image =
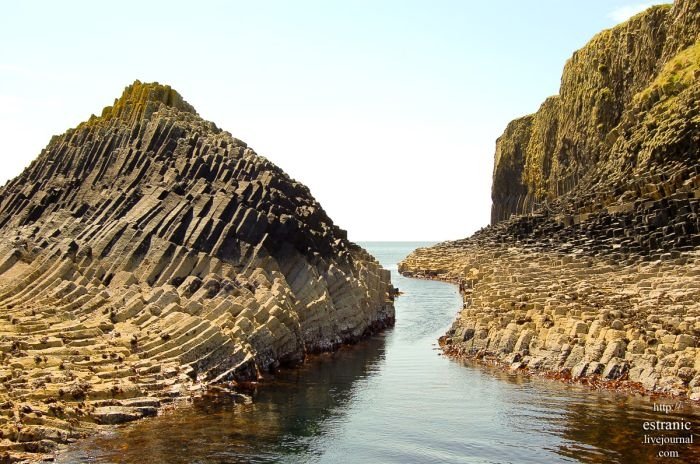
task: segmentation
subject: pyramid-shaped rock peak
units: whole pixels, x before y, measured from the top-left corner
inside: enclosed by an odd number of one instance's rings
[[[335,225],[305,187],[225,131],[206,121],[169,86],[136,82],[101,115],[54,138],[23,173],[0,189],[0,350],[4,361],[0,373],[7,382],[0,391],[0,403],[17,410],[29,404],[32,427],[19,428],[7,415],[0,416],[0,429],[5,439],[23,442],[12,449],[41,450],[51,446],[45,439],[62,442],[83,432],[90,422],[107,423],[132,419],[153,413],[162,400],[184,392],[194,382],[206,383],[253,378],[280,365],[301,361],[308,352],[332,349],[393,323],[393,289],[388,274],[365,250],[347,240],[346,233]]]
[[[152,83],[142,83],[137,80],[134,83],[126,87],[121,97],[115,100],[114,104],[103,109],[100,120],[120,119],[125,122],[131,122],[135,119],[149,118],[152,113],[156,111],[163,105],[174,108],[180,111],[187,112],[197,115],[196,111],[190,104],[186,102],[178,92],[167,85],[162,85],[156,82]]]

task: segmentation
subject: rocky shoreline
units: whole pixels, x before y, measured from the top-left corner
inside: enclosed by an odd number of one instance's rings
[[[490,357],[501,365],[589,383],[608,382],[640,386],[646,391],[700,400],[700,122],[700,3],[693,0],[678,0],[672,5],[655,6],[600,34],[571,56],[564,69],[559,94],[548,98],[535,113],[512,121],[497,141],[494,160],[491,225],[466,239],[416,250],[398,266],[404,275],[450,281],[459,284],[465,305],[441,343],[446,354],[476,358]]]
[[[512,368],[543,372],[567,379],[594,378],[618,382],[622,380],[639,384],[647,391],[700,399],[700,351],[697,347],[700,326],[700,251],[692,247],[681,251],[671,248],[637,253],[624,246],[624,241],[635,233],[632,227],[618,237],[596,236],[594,231],[609,218],[608,213],[600,213],[575,226],[566,226],[547,216],[514,218],[483,230],[469,239],[416,250],[399,265],[400,273],[409,276],[449,281],[459,285],[464,305],[456,321],[441,342],[444,353],[473,358],[491,357],[501,364]],[[686,199],[695,211],[698,207],[698,198]],[[554,228],[558,231],[559,240],[552,240]],[[513,230],[525,230],[529,233],[520,236]]]

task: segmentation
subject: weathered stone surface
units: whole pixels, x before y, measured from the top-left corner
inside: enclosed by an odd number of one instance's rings
[[[515,215],[526,214],[554,203],[574,216],[603,206],[625,209],[625,201],[641,197],[656,199],[665,194],[659,185],[671,177],[666,166],[671,163],[686,164],[688,149],[697,152],[700,85],[698,78],[700,49],[700,4],[695,0],[678,0],[672,5],[655,6],[624,23],[600,33],[568,60],[563,72],[559,94],[546,100],[537,112],[511,122],[497,142],[492,193],[492,224]]]
[[[417,250],[400,263],[400,271],[406,275],[451,281],[459,284],[465,305],[447,336],[446,351],[457,355],[482,356],[485,349],[509,366],[512,353],[519,353],[523,364],[535,371],[558,371],[563,367],[570,368],[572,377],[599,375],[612,379],[626,378],[643,384],[645,388],[673,393],[690,393],[691,381],[700,364],[700,287],[697,276],[700,271],[700,250],[685,251],[676,259],[649,261],[642,255],[626,254],[623,260],[611,259],[605,254],[591,256],[582,252],[565,252],[557,249],[534,247],[503,243],[496,226],[465,241],[449,242]],[[662,373],[679,380],[656,385]]]
[[[679,0],[672,6],[656,6],[599,35],[571,57],[564,70],[560,94],[545,101],[537,113],[511,122],[497,142],[492,195],[492,224],[469,238],[416,250],[401,263],[398,270],[408,275],[459,282],[465,305],[442,344],[447,353],[474,357],[492,356],[505,365],[512,365],[513,353],[520,354],[519,364],[531,370],[570,375],[574,378],[597,376],[609,380],[631,380],[650,390],[698,397],[693,380],[700,367],[700,156],[700,1]]]
[[[19,176],[0,189],[0,406],[0,429],[5,449],[12,453],[44,449],[43,441],[79,437],[95,423],[110,424],[153,414],[160,403],[207,383],[254,378],[283,364],[300,362],[308,352],[329,350],[393,323],[393,289],[387,272],[366,251],[347,240],[345,232],[334,225],[307,189],[227,132],[204,120],[171,87],[134,82],[112,106],[62,135],[54,137],[34,162]],[[25,423],[68,434],[57,438],[53,433],[27,435]]]

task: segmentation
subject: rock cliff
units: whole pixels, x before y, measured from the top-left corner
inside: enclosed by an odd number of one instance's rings
[[[0,450],[8,460],[28,452],[45,452],[84,433],[96,424],[110,424],[155,414],[159,405],[199,385],[217,382],[251,380],[281,365],[302,362],[306,353],[331,349],[394,323],[393,296],[389,274],[364,250],[347,240],[346,233],[334,224],[305,187],[231,135],[199,117],[192,106],[169,86],[134,82],[110,108],[54,138],[24,172],[0,189]]]
[[[496,143],[492,196],[492,223],[554,205],[573,211],[615,203],[620,197],[637,198],[642,194],[637,186],[645,178],[653,182],[653,176],[667,174],[671,163],[684,163],[692,167],[696,157],[689,156],[698,144],[698,97],[700,90],[698,58],[700,54],[700,6],[696,0],[681,0],[672,5],[656,6],[611,29],[601,32],[569,59],[564,68],[559,95],[548,98],[536,113],[511,122]]]
[[[415,251],[398,268],[405,274],[458,282],[465,301],[457,320],[442,341],[444,350],[453,355],[490,359],[504,365],[598,385],[604,382],[700,399],[700,200],[700,1],[679,0],[674,4],[654,7],[609,30],[603,31],[573,55],[564,68],[559,95],[548,98],[536,113],[511,122],[496,144],[492,197],[492,225],[465,239]]]

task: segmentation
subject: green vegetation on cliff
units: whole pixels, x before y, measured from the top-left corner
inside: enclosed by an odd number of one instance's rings
[[[661,103],[665,106],[671,106],[675,100],[673,99],[696,82],[700,76],[700,42],[697,42],[679,53],[668,62],[650,85],[642,91],[634,96],[634,104],[640,107],[648,110],[656,104]]]
[[[695,0],[679,0],[673,5],[655,6],[615,27],[601,32],[569,59],[564,68],[559,95],[548,98],[534,114],[513,121],[497,141],[492,192],[492,223],[508,218],[512,214],[526,214],[548,203],[557,202],[571,209],[580,209],[582,205],[606,202],[590,197],[593,191],[627,191],[626,182],[654,171],[665,172],[665,162],[695,163],[698,158],[698,129],[697,114],[699,38],[700,34],[700,3]]]

